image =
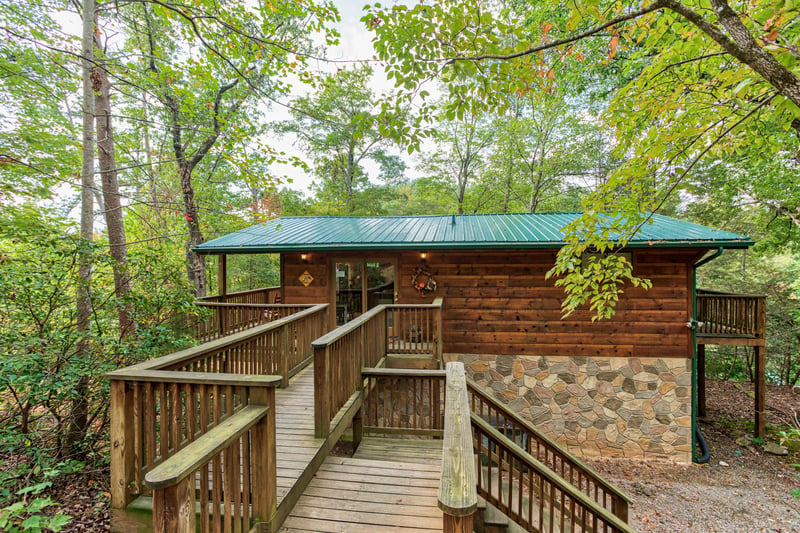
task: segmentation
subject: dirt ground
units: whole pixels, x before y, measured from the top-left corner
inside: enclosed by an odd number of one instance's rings
[[[630,523],[637,531],[652,532],[800,532],[800,499],[793,498],[791,491],[800,489],[800,482],[792,465],[800,462],[800,442],[791,447],[789,456],[781,457],[764,453],[759,445],[752,443],[753,400],[747,393],[753,389],[750,385],[708,380],[707,385],[707,416],[701,427],[711,451],[711,461],[704,465],[679,465],[625,461],[591,461],[592,466],[630,495],[634,502],[630,510]],[[73,515],[73,521],[62,531],[107,531],[109,527],[108,490],[108,470],[101,470],[65,476],[59,479],[49,495],[61,505],[53,510]],[[775,427],[791,423],[795,412],[800,412],[800,391],[796,392],[790,387],[768,387],[767,399],[768,440],[778,441]]]
[[[768,454],[751,441],[753,413],[753,399],[746,393],[752,391],[752,385],[709,380],[707,384],[707,417],[699,426],[709,446],[711,458],[707,464],[686,466],[624,461],[592,461],[594,467],[631,496],[634,502],[630,511],[630,524],[639,531],[676,532],[800,532],[800,499],[795,499],[791,492],[800,488],[796,470],[792,465],[800,462],[797,443],[790,447],[790,455],[783,457]],[[793,414],[800,411],[800,393],[789,387],[769,387],[767,394],[768,440],[778,441],[777,427],[792,422]]]

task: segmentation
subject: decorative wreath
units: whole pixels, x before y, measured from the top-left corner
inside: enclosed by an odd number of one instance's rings
[[[430,271],[424,268],[416,268],[412,280],[412,286],[417,290],[421,298],[432,292],[436,292],[437,284],[435,280],[434,280]]]

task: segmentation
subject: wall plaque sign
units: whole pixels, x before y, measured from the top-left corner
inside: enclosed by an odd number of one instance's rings
[[[313,281],[314,279],[312,275],[306,270],[300,275],[299,280],[305,287],[309,286]]]

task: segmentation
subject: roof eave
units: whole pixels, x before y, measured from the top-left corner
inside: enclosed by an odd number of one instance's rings
[[[266,246],[261,245],[255,246],[242,245],[233,247],[229,246],[195,247],[193,251],[200,254],[237,254],[260,253],[304,252],[330,252],[345,251],[349,252],[372,251],[443,250],[479,250],[522,249],[530,250],[537,249],[555,249],[563,247],[566,242],[489,242],[457,243],[388,243],[350,244],[346,243],[318,245],[312,244],[289,244]],[[748,248],[754,244],[753,240],[715,240],[689,241],[685,240],[673,241],[658,240],[660,241],[639,241],[629,243],[626,248],[714,248],[738,249]]]

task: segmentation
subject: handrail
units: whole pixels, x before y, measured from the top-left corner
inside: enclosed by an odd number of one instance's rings
[[[281,376],[273,375],[212,373],[208,372],[145,370],[129,371],[128,367],[105,374],[106,379],[122,381],[136,381],[162,383],[183,383],[187,384],[202,383],[211,383],[222,386],[274,387],[281,382]]]
[[[521,416],[496,401],[483,391],[472,380],[467,380],[469,393],[473,395],[471,403],[471,411],[479,416],[483,414],[484,409],[476,409],[476,397],[480,399],[481,403],[491,407],[485,414],[490,420],[486,423],[491,423],[491,409],[495,411],[493,427],[502,433],[508,431],[525,433],[526,439],[520,433],[520,443],[527,447],[527,453],[546,464],[552,469],[590,495],[599,498],[605,494],[611,495],[612,511],[627,521],[628,506],[632,503],[631,498],[574,455],[560,446],[547,436],[540,432]],[[592,485],[602,489],[603,494],[597,494],[597,490],[592,490]],[[508,420],[513,421],[515,427],[509,427]]]
[[[279,329],[294,321],[316,313],[327,308],[329,304],[319,304],[284,318],[277,320],[217,339],[164,356],[139,363],[125,368],[127,372],[142,370],[154,370],[172,367],[212,351],[217,351],[250,340],[274,329]],[[115,375],[113,371],[109,376]]]
[[[477,508],[476,470],[473,455],[473,448],[469,406],[464,366],[462,362],[449,362],[446,367],[445,404],[445,421],[440,482],[438,497],[438,507],[444,512],[443,533],[472,533],[473,515]]]
[[[146,489],[144,478],[147,473],[163,463],[200,437],[250,405],[274,405],[274,387],[281,381],[281,376],[234,374],[221,374],[179,371],[143,370],[132,372],[122,368],[105,376],[111,381],[111,485],[112,505],[116,508],[125,508],[131,499]]]
[[[441,377],[446,376],[446,370],[418,369],[392,368],[371,368],[362,368],[362,376],[367,377],[375,376],[410,377]]]
[[[312,342],[313,348],[324,347],[343,337],[366,322],[383,312],[388,305],[382,304],[371,309],[365,313],[327,333]]]
[[[516,473],[534,472],[570,499],[573,504],[577,503],[582,509],[580,523],[575,523],[576,511],[574,504],[567,511],[570,515],[569,531],[578,531],[577,527],[583,526],[579,531],[599,531],[602,526],[598,527],[598,519],[612,528],[613,532],[635,533],[635,530],[619,517],[587,496],[502,434],[490,424],[474,413],[471,413],[471,423],[475,432],[474,446],[478,450],[490,448],[490,443],[484,446],[481,437],[488,437],[501,448],[510,453],[513,457],[505,457],[502,452],[490,452],[492,456],[488,460],[498,459]],[[488,492],[481,484],[481,477],[479,474],[478,491],[491,503],[499,503],[491,492],[491,484]],[[561,498],[561,521],[565,520],[565,501]],[[539,502],[539,520],[543,520],[545,513],[541,502]],[[585,510],[591,512],[594,517],[587,526]],[[511,499],[515,497],[522,499],[521,491],[516,494],[510,491]],[[523,527],[533,526],[515,519]],[[505,513],[510,518],[516,518],[516,513]],[[549,521],[556,519],[552,511],[549,515]],[[552,505],[555,499],[551,490],[550,496]],[[529,498],[533,498],[533,494],[529,494]],[[529,505],[534,506],[532,500]]]
[[[261,524],[258,529],[270,530],[275,515],[277,500],[277,487],[274,400],[274,388],[254,398],[256,404],[247,406],[202,435],[145,475],[145,485],[152,490],[152,531],[159,533],[178,531],[209,533],[220,531],[249,531],[254,521]],[[199,495],[199,529],[197,521]]]
[[[319,346],[324,346],[337,340],[375,316],[388,309],[404,309],[424,307],[442,307],[443,298],[440,297],[435,299],[433,303],[429,304],[381,304],[369,310],[365,313],[327,333],[327,334],[315,340],[312,344],[315,348]]]
[[[236,307],[260,309],[283,308],[309,308],[314,306],[316,304],[286,304],[276,303],[272,304],[252,303],[220,302],[202,301],[197,301],[193,304],[204,307]]]
[[[361,395],[362,381],[361,368],[377,366],[382,358],[387,355],[389,340],[387,312],[394,308],[394,304],[381,304],[362,315],[313,341],[315,384],[314,390],[315,420],[315,437],[324,439],[329,434],[330,424],[342,407],[357,395]],[[428,316],[427,321],[433,323],[434,327],[426,333],[434,348],[431,354],[437,363],[441,360],[441,313],[442,299],[438,298],[435,305],[425,304],[405,306],[397,309],[439,309],[439,316],[430,320],[429,312],[419,314]]]
[[[735,293],[724,291],[719,291],[715,290],[698,288],[695,292],[699,295],[724,296],[740,297],[757,298],[764,298],[767,296],[764,294],[750,293]]]
[[[737,337],[764,338],[766,333],[765,304],[765,296],[716,293],[707,291],[703,292],[697,291],[695,316],[698,336],[713,337]]]
[[[145,475],[145,485],[152,489],[162,489],[180,482],[216,455],[253,426],[264,416],[268,413],[269,408],[265,406],[249,405],[207,432]]]
[[[228,293],[224,295],[219,294],[217,295],[211,295],[198,298],[201,301],[209,301],[213,299],[228,298],[233,298],[264,293],[268,294],[271,292],[276,292],[280,290],[281,286],[271,286],[269,287],[264,287]]]

